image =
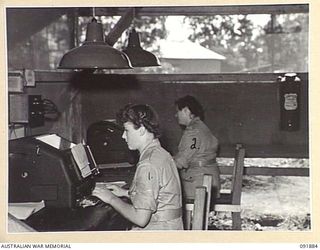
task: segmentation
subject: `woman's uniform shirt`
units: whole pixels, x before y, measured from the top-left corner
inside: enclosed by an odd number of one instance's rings
[[[182,170],[180,172],[184,194],[187,199],[193,199],[196,186],[202,185],[203,178],[203,174],[211,174],[213,177],[213,196],[219,196],[220,186],[220,173],[216,161],[218,142],[217,138],[213,135],[208,127],[202,122],[200,118],[196,117],[189,124],[184,131],[178,147],[178,152],[174,157],[177,167]]]
[[[145,228],[134,228],[134,230],[183,230],[181,206],[182,208],[182,198],[180,181],[178,172],[174,161],[170,154],[162,148],[158,139],[155,139],[141,152],[140,157],[132,184],[129,190],[129,196],[134,207],[138,209],[145,209],[153,211],[152,213],[150,221]]]

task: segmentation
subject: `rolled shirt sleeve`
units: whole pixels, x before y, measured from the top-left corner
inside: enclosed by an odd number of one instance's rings
[[[131,201],[134,207],[138,209],[143,209],[150,210],[154,213],[157,209],[157,199],[159,192],[159,179],[158,172],[149,164],[142,164],[137,169],[135,181],[132,186],[129,193]]]

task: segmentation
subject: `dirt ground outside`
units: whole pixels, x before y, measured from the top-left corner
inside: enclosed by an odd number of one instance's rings
[[[243,189],[241,203],[242,230],[253,231],[306,231],[311,230],[311,219],[312,221],[310,198],[311,191],[310,186],[310,177],[266,176],[244,176],[243,181]],[[264,167],[286,167],[309,168],[309,159],[245,159],[245,167],[255,166]],[[215,214],[211,212],[210,217],[209,230],[230,230],[232,225],[231,214],[220,212]],[[226,189],[230,188],[231,179],[230,176],[221,176],[222,185],[222,189]],[[221,159],[217,161],[224,165],[228,165],[232,164],[233,159]]]

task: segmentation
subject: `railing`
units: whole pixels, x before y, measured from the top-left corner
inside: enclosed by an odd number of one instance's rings
[[[296,176],[309,177],[309,168],[291,168],[271,167],[244,167],[244,175],[251,175],[272,176]],[[222,175],[231,175],[232,173],[232,166],[220,166],[220,171]]]

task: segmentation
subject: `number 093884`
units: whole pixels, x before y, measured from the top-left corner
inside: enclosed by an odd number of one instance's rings
[[[303,243],[305,244],[301,244],[299,245],[301,249],[314,249],[318,248],[318,245],[313,243],[307,243],[309,244]]]

